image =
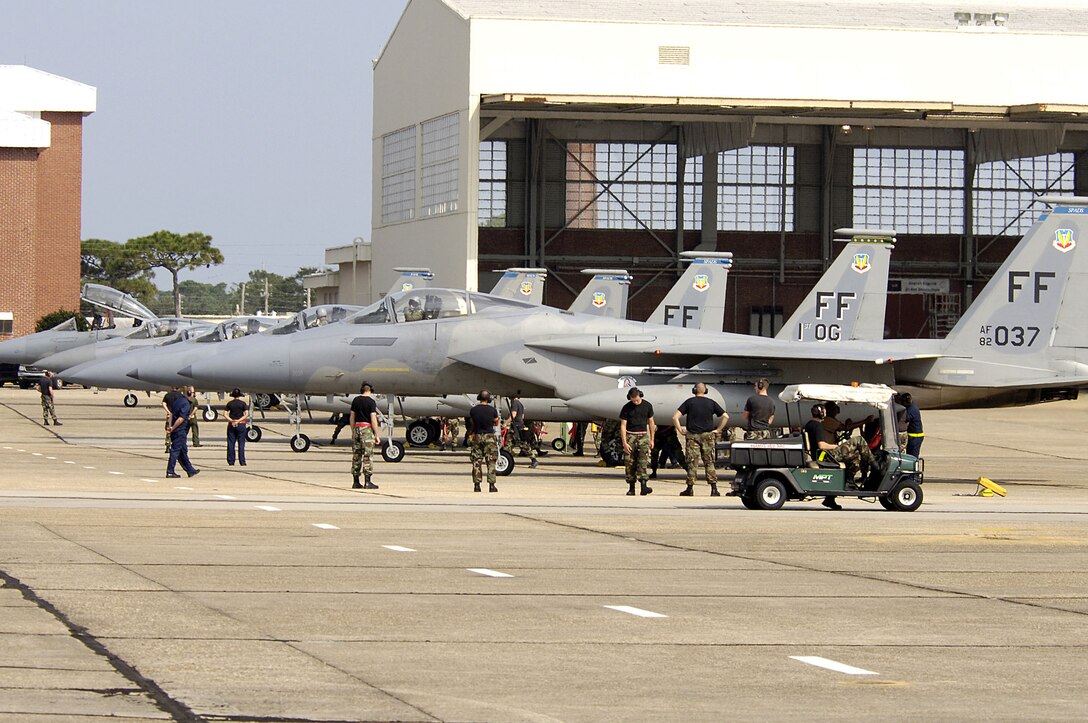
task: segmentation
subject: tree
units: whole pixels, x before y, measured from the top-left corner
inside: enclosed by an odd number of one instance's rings
[[[253,314],[259,310],[263,312],[266,307],[265,300],[266,280],[268,289],[267,310],[292,313],[306,307],[306,294],[302,282],[303,277],[317,272],[314,267],[302,267],[290,277],[286,277],[262,270],[250,271],[246,290],[245,307],[241,313]]]
[[[126,245],[126,256],[137,264],[137,267],[146,270],[161,268],[167,270],[171,275],[175,317],[181,315],[181,301],[178,276],[182,270],[221,264],[224,260],[222,253],[211,245],[212,236],[198,232],[194,232],[183,235],[164,230],[160,230],[150,235],[129,240]]]
[[[83,283],[99,283],[129,294],[146,304],[153,300],[157,292],[151,271],[143,268],[132,259],[126,251],[126,246],[112,241],[97,239],[86,239],[81,242],[81,275]]]

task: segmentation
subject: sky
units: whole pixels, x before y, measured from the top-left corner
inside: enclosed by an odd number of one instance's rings
[[[226,258],[223,265],[182,273],[182,279],[231,284],[246,280],[252,268],[290,276],[303,266],[323,267],[324,248],[371,238],[372,64],[390,35],[408,0],[188,0],[184,3],[143,0],[7,0],[0,15],[0,64],[23,64],[97,87],[97,111],[84,119],[82,236],[121,242],[159,230],[208,233]]]

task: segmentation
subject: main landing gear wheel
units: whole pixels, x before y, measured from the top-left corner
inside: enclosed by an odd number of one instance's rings
[[[301,453],[305,452],[311,447],[311,440],[306,434],[297,434],[291,438],[290,442],[291,448],[294,452]]]
[[[134,393],[129,393],[124,396],[123,401],[124,406],[130,408],[137,406],[138,402],[138,398]]]
[[[555,451],[560,452],[564,451],[566,448],[566,443],[561,437],[557,437],[551,441],[551,446]]]
[[[428,424],[428,420],[415,420],[408,425],[406,433],[406,438],[409,445],[413,447],[426,447],[432,443],[436,438],[433,432],[432,425]]]
[[[501,476],[507,476],[511,474],[515,466],[515,461],[513,455],[505,449],[501,449],[496,460],[496,475]]]
[[[218,418],[219,414],[217,410],[210,407],[206,407],[202,412],[202,417],[204,421],[213,422]]]
[[[382,443],[381,451],[381,455],[386,462],[396,463],[403,460],[405,453],[405,447],[403,443],[398,441],[387,441]]]
[[[770,477],[762,480],[756,485],[753,496],[758,508],[765,510],[776,510],[781,508],[786,500],[786,491],[784,485],[777,479]]]
[[[904,480],[895,487],[890,494],[889,498],[894,510],[905,512],[911,512],[917,510],[921,505],[923,498],[923,494],[920,486],[912,480]]]
[[[249,426],[246,432],[246,438],[248,442],[253,442],[255,443],[260,441],[263,435],[262,431],[258,426]]]
[[[255,393],[253,396],[253,405],[257,408],[263,410],[267,410],[277,405],[280,401],[277,395],[266,393]]]

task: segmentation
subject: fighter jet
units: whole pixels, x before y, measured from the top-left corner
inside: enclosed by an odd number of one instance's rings
[[[64,373],[68,370],[80,365],[111,358],[132,350],[149,346],[157,346],[176,338],[186,330],[192,328],[211,328],[211,324],[200,320],[171,318],[158,318],[147,322],[124,335],[68,349],[40,359],[37,365],[50,370],[67,379]]]

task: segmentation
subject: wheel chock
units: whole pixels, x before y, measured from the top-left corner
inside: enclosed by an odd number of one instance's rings
[[[977,481],[976,495],[986,497],[991,497],[996,495],[1003,497],[1007,496],[1007,492],[1005,488],[1001,486],[989,479],[984,477],[979,477]]]

